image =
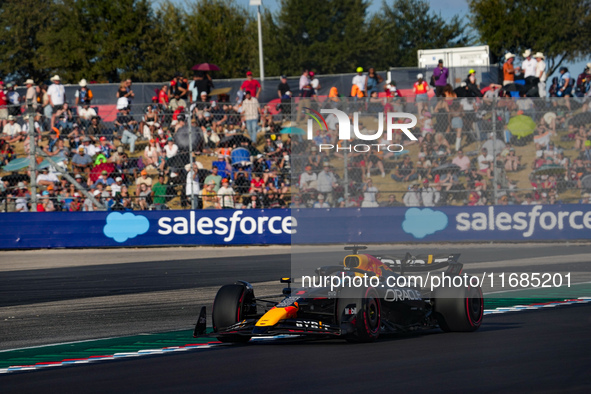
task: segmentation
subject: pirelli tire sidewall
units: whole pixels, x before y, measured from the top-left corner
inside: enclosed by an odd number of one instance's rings
[[[244,319],[244,312],[245,298],[247,294],[247,289],[245,285],[241,284],[229,284],[221,287],[216,295],[213,306],[212,313],[213,332],[218,332],[223,330],[228,327],[233,325]],[[217,338],[223,342],[249,342],[250,336],[235,335],[224,335]]]
[[[468,332],[477,330],[480,326],[482,322],[484,313],[484,299],[481,287],[463,286],[458,287],[452,286],[450,287],[440,287],[435,289],[434,294],[434,308],[435,316],[441,329],[447,332]]]
[[[381,300],[376,289],[371,287],[365,288],[346,288],[341,289],[337,304],[337,312],[343,333],[346,339],[351,342],[371,342],[377,340],[379,336],[381,324]],[[351,314],[347,312],[347,308],[355,307],[355,313]]]

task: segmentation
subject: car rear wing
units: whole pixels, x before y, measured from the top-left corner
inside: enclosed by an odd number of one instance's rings
[[[450,275],[458,275],[462,270],[463,264],[459,263],[458,260],[461,254],[451,254],[447,256],[438,257],[431,254],[414,256],[409,253],[408,252],[404,258],[399,258],[385,255],[381,256],[376,256],[379,260],[393,270],[397,271],[399,270],[401,275],[407,272],[424,272],[442,269],[447,267],[446,273]]]

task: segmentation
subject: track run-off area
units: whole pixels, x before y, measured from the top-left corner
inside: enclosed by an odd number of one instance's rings
[[[433,390],[455,392],[472,388],[479,391],[560,390],[588,392],[591,387],[589,375],[590,320],[591,245],[586,243],[558,244],[372,245],[366,252],[402,256],[408,251],[415,255],[460,253],[467,273],[496,272],[571,272],[571,288],[516,290],[484,287],[486,315],[481,329],[473,333],[445,334],[435,330],[413,335],[398,335],[380,339],[377,343],[353,345],[337,340],[304,340],[297,338],[259,339],[244,346],[221,345],[213,338],[192,338],[192,330],[200,307],[206,305],[209,313],[218,287],[241,279],[253,283],[257,296],[277,295],[284,286],[277,279],[290,275],[291,247],[110,249],[96,250],[51,250],[0,252],[0,373],[2,392],[23,392],[76,391],[86,382],[84,392],[141,390],[147,392],[198,390],[206,392],[235,391],[249,387],[262,391],[323,391],[401,388],[416,391]],[[345,255],[342,246],[318,246],[309,251],[312,258],[320,265],[338,264]]]

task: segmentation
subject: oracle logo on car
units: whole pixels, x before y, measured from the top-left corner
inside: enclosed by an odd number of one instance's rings
[[[297,220],[291,216],[262,216],[258,217],[246,216],[242,216],[244,211],[238,210],[233,212],[232,217],[219,217],[213,218],[205,216],[196,219],[195,211],[191,211],[188,218],[181,216],[173,217],[163,216],[158,221],[158,234],[163,235],[193,235],[198,234],[208,236],[215,235],[224,236],[223,242],[231,242],[235,237],[239,233],[246,235],[270,233],[275,235],[288,234],[296,234]]]
[[[377,141],[382,137],[384,130],[384,115],[381,111],[378,115],[378,130],[373,134],[366,135],[360,132],[359,127],[359,112],[353,112],[353,123],[351,126],[350,117],[346,113],[337,109],[321,109],[320,113],[308,107],[304,108],[311,118],[307,123],[307,140],[313,140],[313,125],[315,120],[320,129],[328,130],[328,126],[325,118],[320,114],[331,114],[335,116],[338,122],[339,127],[338,140],[351,140],[351,129],[356,139],[364,141]],[[388,112],[386,116],[386,138],[389,142],[393,140],[393,134],[395,130],[401,130],[411,141],[418,141],[409,129],[413,127],[417,124],[417,119],[415,115],[409,113],[395,112]],[[338,146],[322,143],[318,145],[320,151],[325,151],[334,150],[338,152],[343,150],[359,152],[368,152],[374,147],[379,151],[400,152],[405,148],[400,144],[356,144],[349,146]],[[410,123],[395,123],[393,119],[401,119],[399,118],[410,119]]]

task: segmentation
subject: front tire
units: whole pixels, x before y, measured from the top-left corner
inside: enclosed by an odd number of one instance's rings
[[[223,330],[243,320],[245,316],[244,309],[245,309],[246,287],[241,284],[229,284],[221,287],[215,298],[212,311],[212,320],[214,333]],[[237,343],[245,343],[249,341],[251,337],[242,335],[225,335],[217,337],[220,342]]]
[[[338,311],[341,316],[340,322],[346,322],[352,326],[352,331],[346,337],[346,341],[355,343],[366,342],[372,342],[378,339],[381,325],[381,303],[377,291],[373,288],[346,288],[341,291],[340,298],[338,302],[339,307]],[[353,316],[345,314],[345,309],[355,304],[356,312]]]
[[[437,320],[441,329],[446,332],[469,332],[477,330],[481,325],[484,313],[484,299],[481,287],[450,287],[448,288],[437,288],[435,292],[435,305],[434,309]]]

